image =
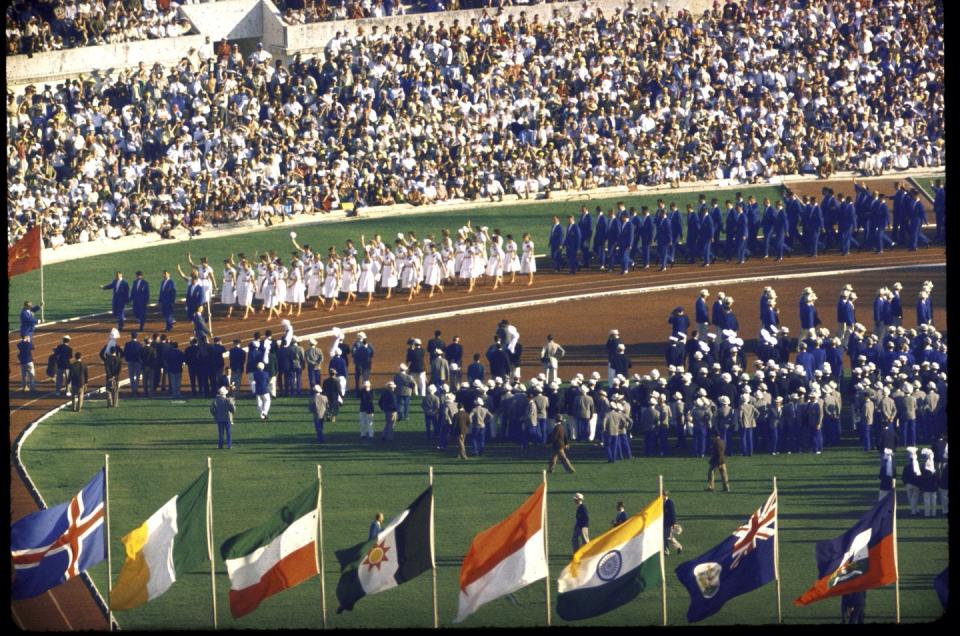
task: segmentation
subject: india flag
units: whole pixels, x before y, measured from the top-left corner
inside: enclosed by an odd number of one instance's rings
[[[263,600],[284,590],[295,586],[319,573],[316,549],[318,521],[317,506],[319,484],[315,483],[303,491],[293,500],[270,517],[260,526],[247,530],[226,540],[220,548],[231,584],[229,595],[231,614],[235,617],[241,617],[255,610]]]
[[[111,610],[128,610],[139,606],[163,594],[183,574],[209,558],[206,528],[206,508],[209,473],[205,472],[185,490],[168,501],[140,526],[122,538],[126,559],[110,596]]]
[[[658,497],[642,511],[581,547],[559,576],[557,610],[564,620],[581,620],[608,612],[627,603],[648,587],[662,582],[659,559],[663,543],[663,499]]]

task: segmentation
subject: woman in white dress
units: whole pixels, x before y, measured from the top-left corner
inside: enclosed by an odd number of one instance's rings
[[[407,255],[401,272],[400,283],[400,287],[408,291],[407,303],[411,301],[416,293],[420,278],[420,263],[415,252],[411,250]]]
[[[440,252],[440,258],[442,266],[441,280],[445,282],[452,281],[455,283],[456,278],[455,259],[455,253],[451,239],[448,237],[443,240],[443,246]]]
[[[505,265],[504,272],[511,274],[510,283],[515,283],[516,274],[520,269],[520,260],[518,256],[518,248],[517,244],[513,239],[511,234],[506,235],[505,254]]]
[[[459,235],[454,247],[454,267],[450,274],[455,280],[458,278],[462,271],[463,262],[467,255],[467,245],[465,237],[461,234]]]
[[[472,265],[473,271],[472,275],[475,280],[480,279],[484,276],[486,268],[486,238],[484,235],[484,241],[476,240],[472,248],[470,248],[472,259]]]
[[[324,281],[321,291],[321,295],[317,302],[317,307],[322,303],[323,305],[327,299],[331,303],[329,311],[333,311],[338,304],[338,299],[340,287],[340,265],[335,253],[330,253],[327,258],[327,261],[324,268]]]
[[[261,309],[266,309],[267,307],[263,293],[264,287],[264,283],[267,277],[269,263],[267,254],[260,255],[260,261],[256,266],[256,279],[254,292],[255,292],[254,298],[257,300],[264,301]]]
[[[296,316],[300,317],[302,310],[302,306],[305,301],[306,287],[304,280],[303,263],[296,257],[291,261],[290,275],[288,281],[288,300],[290,304],[288,315],[292,315],[293,309],[293,304],[297,304],[297,311]]]
[[[499,235],[495,235],[490,242],[490,254],[487,262],[485,274],[489,277],[493,277],[494,283],[492,290],[496,290],[503,282],[503,275],[505,254],[502,248],[502,239]]]
[[[358,268],[356,259],[348,250],[344,250],[341,266],[341,285],[340,290],[346,294],[344,305],[348,305],[351,299],[356,300]]]
[[[525,233],[522,238],[523,242],[522,253],[520,264],[520,270],[521,274],[529,274],[527,286],[532,285],[535,271],[536,273],[536,263],[534,253],[534,243],[531,239],[529,233]]]
[[[253,296],[256,283],[256,277],[254,272],[249,263],[246,259],[241,259],[238,275],[238,283],[237,304],[245,308],[243,319],[245,321],[251,312],[256,313],[256,311],[253,307]]]
[[[274,302],[277,308],[277,314],[279,318],[287,304],[287,287],[288,271],[282,262],[278,257],[274,264]]]
[[[277,279],[273,264],[267,263],[266,274],[261,288],[261,292],[264,299],[264,307],[268,310],[267,321],[269,321],[276,312],[276,281]]]
[[[222,280],[221,297],[221,303],[227,305],[227,318],[232,317],[233,308],[237,298],[237,270],[233,267],[230,259],[223,260],[224,268]]]
[[[306,293],[305,297],[307,300],[318,296],[322,281],[321,275],[322,265],[313,253],[309,253],[305,255],[304,267],[306,288]]]
[[[475,284],[475,269],[474,265],[475,251],[476,247],[471,239],[467,239],[465,246],[465,251],[461,263],[459,271],[459,279],[469,282],[468,293],[473,291]]]
[[[397,260],[395,255],[390,249],[384,249],[383,258],[380,275],[380,284],[382,288],[386,289],[386,299],[390,298],[393,290],[397,285]]]
[[[429,286],[430,290],[428,298],[433,298],[436,289],[439,289],[441,294],[443,293],[443,287],[441,283],[445,276],[445,264],[442,255],[436,249],[436,244],[430,243],[427,248],[427,252],[424,258],[423,264],[424,276],[424,285]]]
[[[367,301],[366,306],[370,306],[376,285],[374,269],[374,262],[370,256],[370,252],[366,252],[360,265],[360,275],[358,280],[357,293],[367,293]]]

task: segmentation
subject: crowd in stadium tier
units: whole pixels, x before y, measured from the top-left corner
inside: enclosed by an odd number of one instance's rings
[[[831,3],[756,2],[741,6],[730,2],[700,16],[637,7],[606,14],[589,6],[544,20],[490,14],[464,25],[455,19],[434,26],[422,21],[386,32],[374,25],[356,36],[337,34],[316,57],[283,64],[261,46],[248,57],[229,47],[208,60],[203,51],[171,68],[140,66],[109,80],[76,79],[7,99],[8,190],[8,227],[14,236],[41,217],[69,243],[95,238],[251,219],[269,223],[280,216],[336,209],[343,201],[358,207],[396,203],[420,204],[451,199],[492,200],[514,193],[523,198],[601,186],[675,184],[683,180],[725,178],[743,182],[792,173],[828,175],[836,170],[859,170],[867,174],[944,163],[943,25],[941,4],[880,2],[869,8]]]
[[[181,4],[196,4],[197,0],[186,0],[180,3],[170,0],[18,0],[8,5],[6,12],[6,56],[25,54],[31,57],[36,53],[81,47],[182,36],[193,30],[189,21],[180,17],[177,10]]]

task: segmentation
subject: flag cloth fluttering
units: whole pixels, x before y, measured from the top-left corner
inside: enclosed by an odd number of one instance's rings
[[[41,257],[42,247],[39,225],[30,230],[13,245],[8,248],[8,278],[37,269],[41,268]]]

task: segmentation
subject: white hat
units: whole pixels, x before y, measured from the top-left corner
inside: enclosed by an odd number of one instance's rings
[[[406,371],[408,367],[407,366],[404,362],[399,365],[399,369],[402,371]]]
[[[313,391],[316,393],[320,393],[321,391],[322,390],[320,385],[319,384],[313,386]]]
[[[367,337],[365,333],[365,332],[362,331],[358,333],[358,338],[362,339],[366,339]]]
[[[617,345],[617,350],[620,351],[625,351],[625,345],[621,343]]]
[[[573,499],[575,501],[581,501],[581,503],[584,499],[584,495],[578,492],[574,494]]]
[[[434,394],[436,391],[436,386],[431,384],[427,386],[427,391],[432,394]]]
[[[483,399],[478,397],[476,400],[476,405],[483,405],[484,402]]]
[[[257,365],[257,369],[261,370],[265,368],[265,366],[263,362],[258,362]]]
[[[226,396],[228,393],[228,389],[225,387],[220,387],[218,391],[219,395],[222,396]]]

